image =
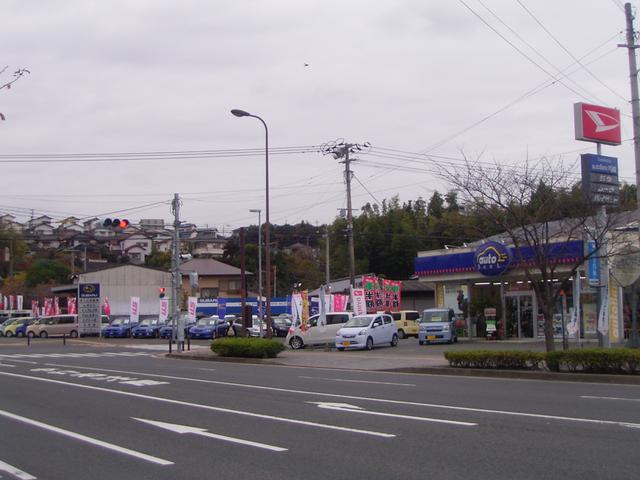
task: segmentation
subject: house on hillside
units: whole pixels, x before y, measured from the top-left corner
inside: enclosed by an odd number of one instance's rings
[[[232,266],[211,258],[198,258],[185,262],[180,266],[180,270],[182,278],[182,292],[193,292],[194,295],[203,298],[234,297],[240,296],[241,292],[241,272],[239,268]],[[190,273],[195,271],[198,275],[198,289],[192,289],[190,283]],[[245,272],[248,278],[253,275],[251,272]]]

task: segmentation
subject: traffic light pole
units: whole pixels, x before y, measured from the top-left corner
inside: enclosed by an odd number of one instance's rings
[[[181,277],[179,269],[180,263],[180,241],[179,232],[180,222],[179,218],[180,204],[179,194],[176,193],[172,202],[172,211],[174,215],[174,231],[173,248],[172,271],[172,327],[173,325],[172,332],[173,340],[177,340],[178,321],[180,314],[180,291]]]

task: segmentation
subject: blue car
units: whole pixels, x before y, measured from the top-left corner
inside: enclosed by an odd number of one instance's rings
[[[164,322],[160,322],[159,317],[154,317],[141,320],[139,324],[131,329],[132,337],[137,338],[159,338],[160,334],[160,329],[165,326]]]
[[[194,326],[190,327],[189,332],[190,338],[207,339],[213,339],[218,337],[225,336],[229,327],[229,322],[225,319],[221,319],[216,316],[207,317],[199,319]]]
[[[160,338],[166,338],[164,339],[172,338],[173,334],[173,327],[170,321],[169,323],[164,326],[165,327],[160,328],[159,334]],[[182,318],[185,323],[184,334],[186,338],[190,328],[195,325],[195,321],[189,321],[188,317],[184,316]]]
[[[19,337],[23,337],[26,335],[26,331],[27,327],[36,321],[36,318],[28,318],[23,321],[18,325],[16,326],[15,331],[15,336]]]
[[[137,326],[137,323],[131,323],[130,318],[128,317],[117,317],[106,327],[102,331],[102,336],[106,338],[127,338],[131,336],[131,332],[133,327]]]
[[[455,315],[452,309],[433,308],[435,309],[425,309],[419,322],[419,331],[418,336],[420,345],[432,343],[454,343],[458,340],[455,328]]]

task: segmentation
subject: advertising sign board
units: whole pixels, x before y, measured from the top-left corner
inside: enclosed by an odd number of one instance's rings
[[[511,262],[511,256],[509,248],[502,244],[495,242],[486,242],[477,249],[474,257],[476,269],[480,273],[486,276],[497,276],[502,274],[508,269]]]
[[[78,313],[79,335],[99,335],[101,326],[101,314],[100,287],[100,283],[84,283],[78,285]]]
[[[587,202],[598,205],[608,205],[617,206],[619,202],[618,175],[618,158],[592,154],[581,154],[582,183],[583,195]]]
[[[574,106],[574,114],[575,136],[576,140],[588,141],[598,143],[613,145],[619,145],[621,140],[620,111],[613,108],[582,103],[576,103]]]

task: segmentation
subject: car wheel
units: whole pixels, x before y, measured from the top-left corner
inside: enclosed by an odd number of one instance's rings
[[[13,332],[9,331],[7,333],[6,331],[4,336],[8,337],[12,337],[13,336]]]
[[[336,350],[339,351],[344,351],[344,347],[336,347]]]
[[[408,337],[406,335],[404,331],[405,330],[400,329],[399,331],[398,329],[398,336],[400,339],[404,339]]]
[[[304,343],[302,339],[300,337],[296,336],[292,338],[291,339],[289,343],[289,344],[292,349],[297,350],[295,349],[300,349],[304,347]]]
[[[78,332],[74,330],[70,332],[70,338],[77,338],[78,336]]]
[[[420,346],[424,345],[425,342],[420,340],[419,341],[419,345],[422,345]]]
[[[46,331],[42,331],[41,333],[40,331],[40,338],[46,338],[48,337],[48,333]]]
[[[28,332],[27,336],[30,338],[34,338],[35,337],[35,333],[33,331],[29,331],[31,332]]]
[[[368,337],[366,341],[366,347],[365,345],[366,350],[372,350],[373,348],[373,341],[372,337]]]
[[[454,343],[457,343],[458,342],[458,338],[456,335],[454,338]]]
[[[245,333],[245,337],[250,337],[251,335],[250,331],[248,330],[246,330]]]
[[[394,334],[391,341],[391,345],[392,347],[396,347],[398,344],[398,335]]]

